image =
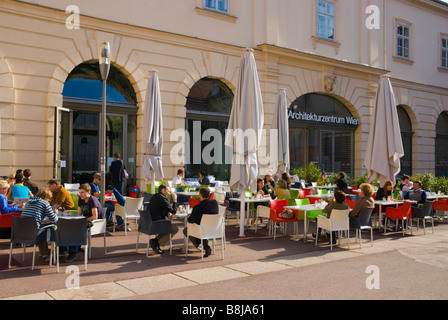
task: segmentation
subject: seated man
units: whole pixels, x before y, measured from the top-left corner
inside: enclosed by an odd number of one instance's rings
[[[201,170],[199,173],[199,177],[198,182],[201,184],[199,185],[204,185],[208,186],[210,185],[210,181],[207,176],[207,174],[205,170]]]
[[[200,225],[203,214],[219,214],[219,209],[218,204],[216,200],[209,200],[210,192],[209,188],[203,187],[199,192],[199,197],[200,203],[196,205],[193,209],[191,214],[188,219],[188,223],[194,223]],[[204,257],[208,257],[211,253],[211,249],[208,244],[208,240],[204,239],[203,242],[204,250],[205,252]],[[200,239],[194,237],[190,237],[189,239],[197,248],[201,243]],[[183,231],[184,235],[187,236],[187,227]]]
[[[418,180],[413,182],[413,190],[410,190],[404,197],[405,200],[417,201],[411,205],[414,207],[418,207],[418,205],[423,204],[426,202],[426,193],[422,188],[422,182]]]
[[[50,201],[50,205],[54,208],[59,209],[57,208],[61,207],[66,210],[71,210],[75,209],[75,206],[72,198],[69,192],[62,186],[60,181],[56,179],[52,179],[47,182],[48,189],[49,188],[53,195]]]
[[[158,190],[159,192],[152,197],[149,204],[147,209],[150,213],[153,221],[156,221],[164,219],[172,219],[172,215],[176,214],[178,205],[177,202],[177,197],[175,193],[171,194],[173,201],[173,205],[170,205],[168,198],[168,196],[170,193],[170,187],[163,184],[161,184]],[[166,245],[169,241],[169,234],[160,234],[154,239],[150,239],[151,248],[157,253],[162,254],[163,252],[159,247]],[[172,225],[172,229],[171,236],[173,237],[179,230],[177,226]]]
[[[101,177],[101,173],[95,173],[93,176],[93,180],[90,184],[91,190],[91,194],[95,196],[96,198],[100,198],[100,191]]]

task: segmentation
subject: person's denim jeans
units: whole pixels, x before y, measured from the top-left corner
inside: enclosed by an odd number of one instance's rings
[[[113,203],[109,202],[105,202],[105,206],[107,209],[106,214],[106,218],[107,222],[112,222],[113,220],[113,214],[115,207],[115,206]],[[116,216],[117,224],[117,226],[122,226],[124,225],[124,221],[123,217],[119,216]]]

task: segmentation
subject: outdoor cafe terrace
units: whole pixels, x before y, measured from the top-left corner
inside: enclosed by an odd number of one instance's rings
[[[171,255],[168,246],[161,248],[166,252],[156,255],[150,248],[147,256],[148,235],[140,234],[138,248],[136,252],[138,220],[130,219],[128,232],[108,229],[105,235],[106,254],[103,235],[92,236],[91,254],[85,271],[83,253],[78,253],[77,259],[70,263],[60,262],[61,270],[58,274],[56,267],[45,262],[36,254],[35,270],[31,270],[33,247],[28,247],[23,260],[23,249],[18,246],[13,246],[11,269],[8,266],[10,239],[0,239],[0,280],[2,287],[8,289],[0,291],[0,298],[17,297],[28,295],[35,298],[43,292],[51,292],[54,299],[88,298],[89,293],[77,297],[75,291],[66,289],[67,273],[71,272],[68,267],[77,266],[82,279],[82,286],[158,276],[169,274],[187,275],[191,271],[207,268],[229,268],[234,272],[243,272],[251,274],[264,273],[321,262],[329,262],[336,258],[341,259],[355,258],[361,255],[371,254],[424,243],[441,241],[445,239],[448,232],[448,225],[445,220],[448,208],[438,206],[436,213],[433,230],[430,221],[426,221],[426,230],[422,225],[418,228],[415,220],[403,230],[397,230],[395,222],[391,222],[388,229],[381,229],[375,214],[378,210],[378,205],[372,214],[373,222],[373,237],[371,242],[369,230],[362,231],[361,243],[356,237],[356,229],[349,227],[349,235],[341,235],[337,245],[331,249],[328,239],[322,237],[316,245],[313,235],[316,231],[316,219],[310,219],[306,225],[303,219],[294,219],[283,227],[281,222],[270,224],[277,230],[275,240],[272,230],[268,230],[269,218],[265,218],[261,224],[255,225],[257,212],[248,206],[243,237],[240,233],[241,221],[238,220],[238,211],[226,210],[224,217],[225,237],[224,256],[218,239],[214,254],[202,260],[201,250],[189,243],[187,257],[184,252],[185,240],[182,231],[185,226],[185,216],[180,211],[178,219],[173,219],[172,223],[179,227],[179,231],[172,240],[173,251]],[[332,196],[331,190],[333,186],[304,188],[308,193],[298,192],[298,199],[309,199],[322,209],[322,198],[328,200],[325,195]],[[214,198],[229,210],[229,204],[224,193],[214,189]],[[114,292],[97,292],[93,299],[114,298]],[[243,268],[250,262],[258,262],[258,269],[249,271]],[[304,241],[304,229],[309,222],[306,235],[309,241]],[[395,201],[392,206],[400,206],[401,201]],[[447,201],[438,201],[448,207]],[[192,210],[186,204],[183,210]],[[329,193],[318,191],[329,189]],[[207,282],[206,278],[197,281]],[[443,198],[442,194],[435,197]]]

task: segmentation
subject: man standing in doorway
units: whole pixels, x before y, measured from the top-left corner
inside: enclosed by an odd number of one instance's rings
[[[120,158],[120,152],[119,154],[118,152],[114,154],[114,160],[111,164],[110,171],[112,175],[112,179],[113,187],[118,190],[121,194],[125,194],[124,190],[123,192],[125,179],[124,174],[124,172],[126,168],[123,161]]]

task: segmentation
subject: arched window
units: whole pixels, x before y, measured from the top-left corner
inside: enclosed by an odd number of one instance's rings
[[[404,156],[400,159],[401,165],[401,170],[400,174],[412,175],[412,139],[413,133],[412,128],[412,124],[407,112],[403,106],[399,105],[397,108],[397,110],[399,121],[404,151]]]
[[[230,176],[231,160],[226,158],[225,135],[231,111],[234,96],[231,90],[225,83],[218,79],[204,78],[195,83],[191,89],[187,98],[186,108],[187,113],[186,124],[186,129],[189,133],[190,139],[189,148],[187,147],[185,163],[186,177],[196,177],[199,171],[204,170],[210,175],[214,176],[218,180],[229,180]],[[213,138],[202,138],[206,132],[212,134]]]
[[[65,82],[63,92],[64,99],[71,98],[94,100],[102,100],[102,79],[100,73],[98,61],[89,61],[79,65],[70,73]],[[116,102],[137,104],[137,100],[135,92],[129,80],[123,74],[120,70],[113,65],[111,65],[109,75],[107,80],[106,95],[106,100],[109,102]]]
[[[291,168],[304,168],[311,162],[318,164],[322,171],[335,172],[343,171],[350,175],[353,175],[353,166],[354,132],[359,125],[359,120],[352,117],[351,113],[343,103],[333,97],[320,94],[311,93],[301,96],[292,103],[289,109],[290,149]]]
[[[439,116],[436,127],[436,139],[435,148],[436,176],[448,176],[448,116],[448,112],[446,111]]]
[[[57,158],[61,161],[60,168],[56,168],[58,178],[65,183],[80,183],[91,182],[93,173],[99,171],[100,121],[100,115],[102,111],[102,88],[103,84],[100,73],[98,61],[89,61],[80,64],[69,74],[65,82],[62,94],[64,111],[61,115],[57,136],[60,142]],[[136,94],[129,79],[115,66],[111,64],[106,89],[106,102],[107,106],[106,123],[106,186],[112,183],[109,169],[114,153],[119,153],[126,166],[130,177],[126,184],[133,184],[136,180],[136,152],[137,130],[137,101]]]

